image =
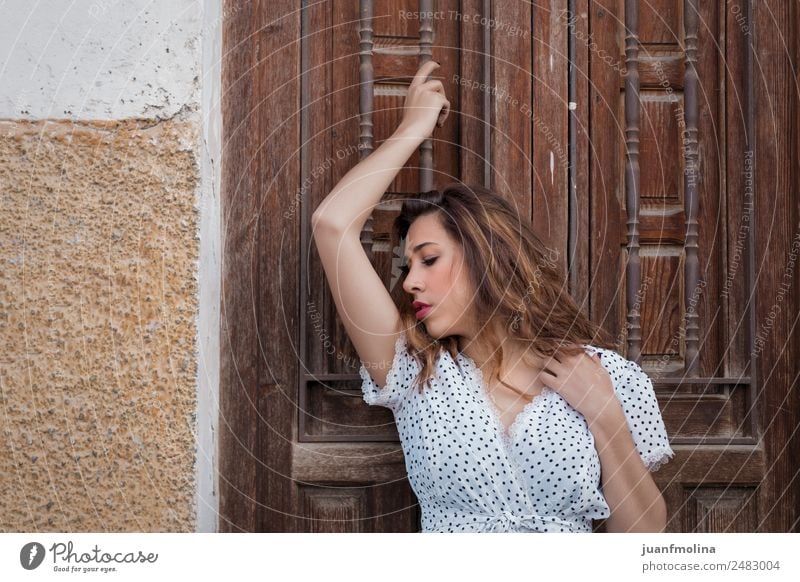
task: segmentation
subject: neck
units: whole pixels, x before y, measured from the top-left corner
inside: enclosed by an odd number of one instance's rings
[[[483,367],[497,352],[499,348],[483,345],[476,338],[476,334],[465,335],[459,336],[459,351],[463,353],[471,359],[479,367]],[[506,332],[502,329],[500,332],[500,339],[504,354],[504,360],[506,363],[517,360],[521,357],[525,350],[525,346],[519,343]]]

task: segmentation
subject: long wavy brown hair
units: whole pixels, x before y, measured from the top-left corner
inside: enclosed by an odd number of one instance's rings
[[[416,219],[427,214],[436,214],[448,236],[461,246],[474,295],[470,306],[479,331],[475,340],[479,345],[496,346],[490,359],[493,371],[488,382],[496,378],[504,385],[527,398],[524,392],[500,379],[504,355],[499,326],[510,336],[531,344],[522,359],[533,365],[536,357],[574,355],[583,351],[581,343],[611,349],[616,347],[605,330],[588,319],[580,310],[568,291],[564,275],[548,249],[535,234],[527,221],[501,196],[479,185],[452,183],[441,189],[422,193],[406,199],[393,225],[393,244],[399,245]],[[433,379],[437,357],[446,349],[457,363],[458,337],[454,335],[439,339],[429,336],[423,321],[416,318],[411,297],[403,288],[404,273],[392,289],[393,300],[398,307],[408,342],[408,351],[422,366],[415,381],[420,392]]]

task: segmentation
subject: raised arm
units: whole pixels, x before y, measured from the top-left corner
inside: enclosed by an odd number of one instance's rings
[[[400,315],[381,279],[375,271],[360,242],[360,234],[367,219],[399,171],[432,131],[435,123],[441,125],[446,117],[449,106],[440,81],[424,81],[437,64],[430,60],[420,68],[410,86],[405,102],[403,119],[396,131],[368,156],[349,171],[322,202],[312,215],[312,232],[338,313],[352,342],[365,366],[379,386],[383,386],[393,358],[395,341],[401,330]]]
[[[435,124],[441,126],[448,115],[450,105],[444,93],[442,82],[438,80],[424,81],[439,64],[429,60],[420,67],[410,85],[404,103],[402,120],[394,133],[366,158],[346,173],[312,215],[312,223],[333,227],[341,232],[360,233],[369,216],[399,171],[426,138],[430,136]]]

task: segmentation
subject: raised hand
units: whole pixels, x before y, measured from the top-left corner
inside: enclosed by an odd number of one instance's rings
[[[449,114],[450,102],[446,97],[443,84],[440,80],[426,80],[433,71],[441,65],[432,60],[423,64],[418,70],[408,89],[403,108],[403,116],[399,127],[422,139],[427,139],[432,133],[435,126],[441,127]]]

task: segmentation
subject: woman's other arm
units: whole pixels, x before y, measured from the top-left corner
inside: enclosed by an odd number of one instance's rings
[[[662,495],[636,449],[622,408],[618,406],[609,408],[608,412],[590,426],[601,463],[601,488],[610,510],[610,516],[605,520],[606,532],[611,533],[640,532],[663,532],[666,526],[667,516],[667,508]]]

